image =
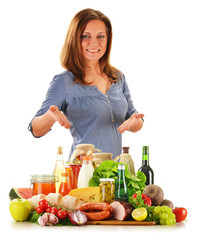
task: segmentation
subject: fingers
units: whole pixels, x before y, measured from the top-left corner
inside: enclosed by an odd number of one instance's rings
[[[118,130],[120,133],[124,133],[125,131],[129,130],[129,125],[127,120],[121,124],[118,128]]]
[[[66,128],[67,129],[68,129],[72,126],[71,125],[66,116],[60,111],[56,105],[52,105],[52,107],[51,105],[49,109],[52,113],[52,115],[55,120],[56,121],[62,126]]]
[[[144,116],[144,114],[140,113],[134,113],[131,117],[139,118],[143,118]]]
[[[56,105],[51,105],[53,106],[50,106],[49,110],[53,112],[54,112],[59,109],[58,108]]]

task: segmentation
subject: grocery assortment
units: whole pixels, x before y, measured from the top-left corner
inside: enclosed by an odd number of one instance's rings
[[[104,153],[91,144],[79,144],[76,148],[71,157],[69,162],[64,163],[63,158],[63,147],[58,147],[55,167],[52,175],[40,174],[35,174],[31,176],[31,188],[12,188],[9,193],[9,197],[11,201],[9,207],[10,213],[13,219],[20,222],[26,221],[44,226],[71,226],[75,225],[80,226],[85,224],[118,225],[153,225],[157,224],[164,225],[173,225],[186,219],[187,215],[187,211],[184,207],[174,208],[173,202],[164,198],[164,190],[159,186],[154,184],[154,174],[149,165],[149,147],[144,145],[142,156],[142,166],[136,173],[133,160],[129,152],[129,147],[123,147],[123,153],[119,156],[112,160],[112,153]]]

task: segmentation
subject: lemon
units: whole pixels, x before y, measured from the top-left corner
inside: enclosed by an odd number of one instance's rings
[[[137,221],[142,221],[146,219],[147,215],[147,210],[144,208],[137,208],[133,210],[132,215],[133,219],[135,219]]]

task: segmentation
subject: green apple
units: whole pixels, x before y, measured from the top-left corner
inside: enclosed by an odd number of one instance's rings
[[[24,199],[15,199],[10,202],[9,208],[11,215],[12,216],[14,220],[22,222],[23,221],[27,220],[31,211],[31,206],[30,202]]]

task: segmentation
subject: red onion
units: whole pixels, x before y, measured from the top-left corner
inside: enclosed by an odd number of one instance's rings
[[[75,211],[70,213],[70,215],[69,215],[71,223],[75,225],[82,225],[86,223],[87,221],[87,217],[81,210],[77,210]]]

